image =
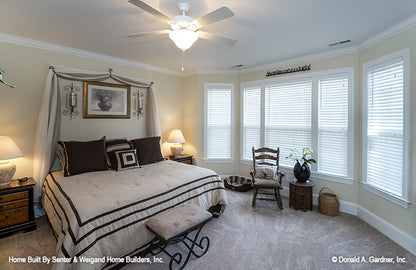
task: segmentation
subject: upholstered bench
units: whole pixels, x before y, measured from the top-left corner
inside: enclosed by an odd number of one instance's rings
[[[178,265],[179,269],[183,269],[186,265],[190,257],[191,253],[198,258],[204,255],[208,250],[209,246],[209,241],[208,237],[202,237],[197,244],[197,241],[201,230],[204,225],[212,219],[212,214],[196,205],[192,204],[185,204],[159,214],[149,219],[146,223],[148,229],[156,235],[151,244],[152,249],[151,254],[156,255],[163,251],[166,254],[171,258],[169,265],[169,269],[172,269],[172,263],[174,262]],[[187,247],[188,253],[181,267],[182,253],[178,252],[172,255],[164,248],[173,243],[179,243],[180,241]],[[197,254],[194,250],[195,245],[202,250],[202,254]],[[188,235],[189,233],[196,230],[198,230],[192,240]]]

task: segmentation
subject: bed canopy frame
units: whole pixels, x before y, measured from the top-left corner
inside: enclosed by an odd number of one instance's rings
[[[46,80],[40,110],[36,135],[35,140],[33,172],[33,177],[36,181],[34,198],[38,202],[44,180],[50,170],[54,160],[59,136],[61,114],[59,78],[76,81],[103,81],[110,78],[120,83],[134,87],[144,88],[148,89],[146,108],[146,136],[160,136],[160,126],[156,103],[156,99],[154,91],[153,82],[141,81],[113,73],[111,68],[106,72],[100,72],[81,70],[50,66]]]

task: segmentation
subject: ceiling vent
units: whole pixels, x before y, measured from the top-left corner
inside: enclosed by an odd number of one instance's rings
[[[344,44],[351,42],[351,40],[345,40],[337,42],[335,42],[328,45],[330,46],[336,46]]]
[[[243,65],[242,64],[238,64],[238,65],[233,66],[230,68],[234,69],[243,67]]]

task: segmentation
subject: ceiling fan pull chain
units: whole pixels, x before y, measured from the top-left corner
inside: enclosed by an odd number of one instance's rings
[[[181,71],[184,72],[184,61],[185,51],[182,51],[182,66]]]

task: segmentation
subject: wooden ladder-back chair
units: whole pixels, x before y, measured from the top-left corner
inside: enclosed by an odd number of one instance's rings
[[[280,189],[282,189],[282,179],[284,175],[279,169],[279,159],[280,149],[275,150],[270,148],[263,147],[255,150],[252,146],[253,162],[253,171],[250,173],[252,177],[252,184],[254,191],[252,205],[254,207],[257,199],[262,200],[276,201],[276,202],[280,209],[283,209],[281,196],[280,193]],[[257,194],[268,195],[270,197],[261,197],[257,198]]]

